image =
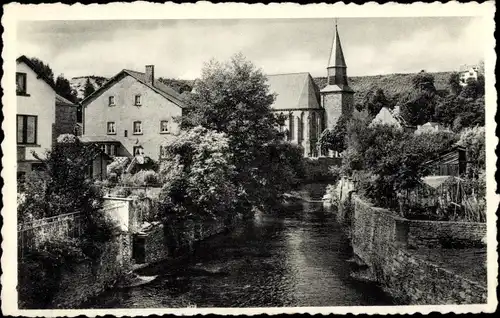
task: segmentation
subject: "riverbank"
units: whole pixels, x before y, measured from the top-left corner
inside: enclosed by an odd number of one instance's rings
[[[281,211],[258,214],[254,219],[243,223],[231,232],[219,234],[199,242],[193,254],[183,259],[162,261],[137,272],[142,275],[151,276],[158,275],[157,279],[146,285],[128,288],[110,289],[86,304],[81,308],[127,308],[238,307],[324,306],[385,305],[392,305],[392,300],[378,288],[376,284],[359,282],[350,277],[351,265],[347,262],[352,256],[348,241],[335,219],[334,214],[321,203],[313,202],[302,202],[288,205]]]
[[[344,196],[338,199],[337,219],[340,220],[349,235],[353,251],[360,266],[353,276],[359,279],[376,282],[400,304],[410,305],[465,304],[476,304],[485,303],[487,296],[485,247],[479,244],[486,231],[484,223],[418,221],[405,219],[388,210],[375,207],[354,193],[344,191]],[[452,242],[468,243],[459,248],[456,246],[448,246]]]

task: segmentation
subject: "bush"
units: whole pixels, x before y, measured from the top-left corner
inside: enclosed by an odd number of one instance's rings
[[[66,268],[70,269],[76,264],[88,259],[88,256],[84,254],[82,247],[81,241],[77,239],[69,239],[50,239],[42,242],[39,246],[28,251],[23,260],[19,262],[18,271],[18,290],[19,300],[22,307],[37,309],[47,308],[50,304],[53,295],[58,291],[61,277],[61,269]]]
[[[114,196],[121,197],[129,197],[131,195],[132,191],[128,188],[124,187],[119,187],[117,191],[113,193]]]
[[[107,173],[108,175],[112,173],[116,174],[116,176],[121,177],[121,176],[125,171],[130,162],[130,159],[126,159],[128,160],[118,161],[116,160],[110,163],[107,167]]]

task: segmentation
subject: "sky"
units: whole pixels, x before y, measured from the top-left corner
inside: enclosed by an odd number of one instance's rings
[[[194,79],[200,76],[203,65],[211,59],[223,61],[240,52],[267,74],[308,72],[315,76],[325,76],[335,28],[335,19],[250,19],[220,20],[137,20],[21,21],[17,26],[17,54],[38,58],[49,64],[56,75],[63,74],[67,78],[90,75],[110,77],[125,69],[144,71],[144,65],[155,64],[155,76],[182,79]],[[417,18],[340,18],[337,23],[349,76],[358,76],[417,72],[423,69],[430,72],[458,70],[461,64],[475,64],[484,57],[483,19],[472,17],[423,17]]]

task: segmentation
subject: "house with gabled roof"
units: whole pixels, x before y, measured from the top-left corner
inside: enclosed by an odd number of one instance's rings
[[[374,118],[368,127],[372,127],[376,125],[383,125],[392,126],[399,129],[410,132],[414,132],[417,128],[414,126],[409,124],[403,117],[400,110],[400,106],[395,106],[394,109],[390,109],[387,107],[382,107],[378,114]]]
[[[16,59],[16,78],[17,146],[17,169],[18,179],[22,180],[28,172],[39,169],[40,163],[33,153],[43,158],[47,150],[51,149],[60,134],[74,134],[76,125],[76,114],[77,108],[75,104],[56,93],[53,80],[45,76],[29,58],[23,55]]]
[[[161,151],[160,147],[167,140],[174,138],[179,132],[178,124],[174,121],[175,117],[181,116],[185,106],[179,95],[171,88],[162,83],[154,77],[154,65],[146,65],[144,73],[125,69],[121,71],[109,80],[101,87],[82,101],[83,113],[83,138],[98,144],[111,156],[123,156],[130,157],[138,155],[144,155],[156,160],[160,159]]]

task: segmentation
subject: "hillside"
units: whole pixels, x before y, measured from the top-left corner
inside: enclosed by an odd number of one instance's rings
[[[84,89],[87,79],[89,79],[90,83],[93,85],[95,90],[96,90],[102,86],[108,79],[104,77],[99,76],[95,76],[91,75],[93,76],[83,76],[73,77],[70,81],[70,83],[71,89],[77,92],[77,97],[79,100],[83,99],[84,95]]]
[[[412,85],[411,81],[415,73],[410,73],[408,74],[392,74],[386,75],[364,76],[349,77],[349,84],[356,94],[354,95],[355,103],[360,103],[366,92],[377,87],[382,89],[386,95],[392,97],[396,95],[401,95],[411,89]],[[435,86],[438,91],[446,90],[448,85],[447,83],[451,72],[438,72],[436,73],[431,73],[435,78]],[[313,79],[320,89],[324,88],[326,85],[326,77],[317,77]]]
[[[412,85],[411,81],[415,73],[409,73],[407,74],[397,74],[366,76],[357,76],[349,78],[349,84],[355,92],[355,104],[361,102],[365,93],[377,87],[383,89],[386,96],[391,97],[402,94],[410,90]],[[96,90],[105,83],[107,79],[99,76],[81,76],[72,78],[70,82],[71,88],[77,91],[79,98],[83,98],[83,92],[87,77],[90,81]],[[194,81],[190,80],[182,80],[163,78],[158,79],[180,93],[191,90]],[[438,91],[446,90],[448,85],[447,83],[451,72],[437,72],[432,74],[435,78],[435,86]],[[313,79],[320,89],[326,86],[326,77],[317,77]]]

